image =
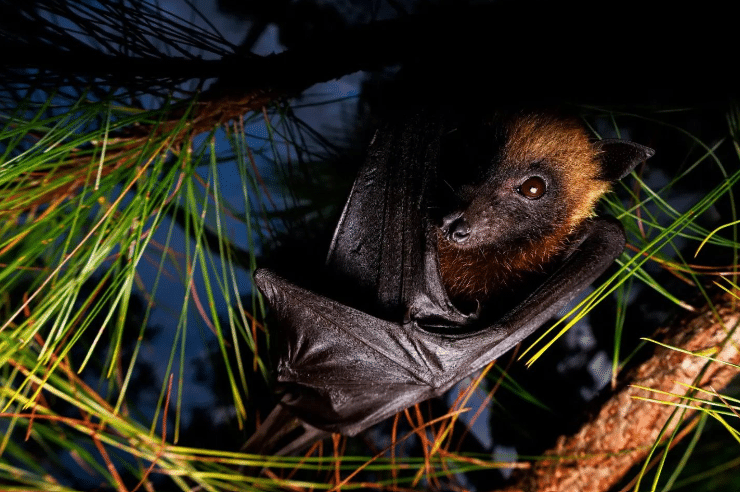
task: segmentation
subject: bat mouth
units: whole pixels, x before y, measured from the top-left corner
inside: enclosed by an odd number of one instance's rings
[[[466,243],[471,237],[471,228],[469,223],[463,216],[461,212],[458,212],[447,216],[442,219],[442,225],[441,230],[444,237],[449,241],[458,244]]]

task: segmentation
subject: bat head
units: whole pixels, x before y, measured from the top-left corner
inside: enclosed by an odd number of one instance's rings
[[[576,120],[549,114],[528,113],[515,116],[488,126],[488,141],[482,133],[458,136],[457,149],[462,151],[463,163],[457,162],[455,167],[468,169],[467,182],[455,186],[456,206],[439,220],[438,249],[441,275],[451,297],[481,302],[499,289],[510,288],[529,272],[540,272],[567,248],[569,239],[592,214],[597,201],[609,188],[611,183],[627,175],[637,164],[654,154],[652,149],[630,142],[619,140],[607,140],[591,143],[585,130]]]

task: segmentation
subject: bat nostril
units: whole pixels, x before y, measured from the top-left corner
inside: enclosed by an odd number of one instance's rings
[[[454,242],[459,243],[465,242],[470,236],[471,229],[467,221],[463,218],[458,218],[450,223],[447,229],[447,234],[448,238]]]
[[[470,237],[471,229],[469,223],[463,216],[463,212],[457,212],[445,216],[442,220],[442,231],[445,237],[452,242],[459,243],[465,242]]]

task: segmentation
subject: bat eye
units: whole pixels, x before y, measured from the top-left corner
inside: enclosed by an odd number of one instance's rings
[[[517,191],[521,194],[527,198],[532,200],[540,198],[544,194],[546,190],[546,185],[543,179],[537,176],[532,176],[525,180],[518,189]]]

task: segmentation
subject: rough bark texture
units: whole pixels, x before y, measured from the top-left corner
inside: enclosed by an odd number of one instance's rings
[[[627,385],[606,402],[598,414],[575,435],[561,437],[554,449],[547,452],[554,459],[538,462],[520,476],[515,485],[506,488],[505,492],[539,492],[572,491],[587,492],[608,491],[624,477],[632,467],[642,463],[674,410],[675,406],[648,402],[634,397],[642,397],[673,401],[678,399],[633,387],[638,385],[676,394],[686,394],[689,390],[679,383],[694,385],[700,375],[698,386],[710,391],[723,389],[739,371],[729,366],[659,346],[651,358],[626,375]],[[716,348],[721,350],[712,357],[736,364],[740,362],[739,346],[740,330],[734,330],[739,318],[730,296],[726,295],[716,303],[721,319],[720,323],[708,307],[667,329],[662,329],[656,337],[660,342],[693,352]],[[669,436],[678,422],[677,416],[669,424],[665,436]]]

